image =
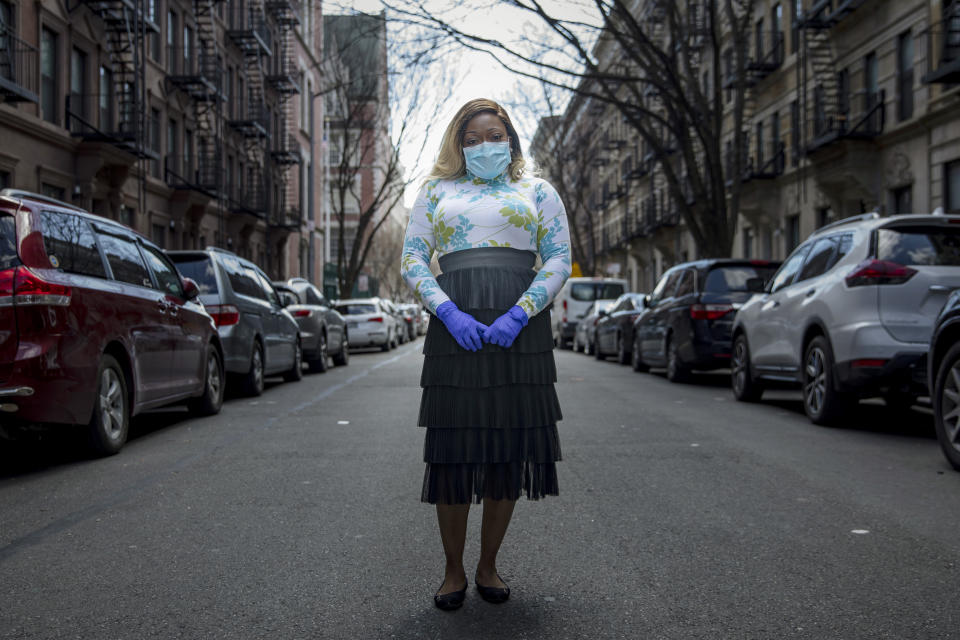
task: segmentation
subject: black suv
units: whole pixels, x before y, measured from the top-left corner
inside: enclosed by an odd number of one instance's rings
[[[736,310],[757,291],[779,266],[778,262],[732,259],[709,259],[675,265],[663,274],[652,293],[646,297],[646,309],[635,319],[632,361],[635,371],[645,371],[652,367],[666,367],[668,380],[675,382],[684,381],[692,369],[706,370],[729,367],[731,354],[733,322]]]

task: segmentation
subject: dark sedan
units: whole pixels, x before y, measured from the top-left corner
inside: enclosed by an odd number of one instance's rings
[[[625,293],[615,300],[609,309],[600,310],[596,326],[595,345],[595,358],[602,360],[609,355],[616,355],[618,362],[622,364],[630,364],[634,334],[633,328],[635,319],[645,308],[644,293]]]
[[[931,403],[934,410],[934,425],[940,445],[946,458],[955,469],[960,471],[960,291],[954,291],[949,297],[938,317],[934,328],[927,360]]]
[[[652,367],[666,367],[668,379],[673,382],[685,381],[692,369],[710,370],[729,366],[732,347],[732,328],[736,310],[753,295],[759,283],[766,282],[776,270],[780,263],[766,261],[727,259],[710,259],[676,265],[663,274],[647,301],[647,308],[637,318],[634,326],[636,339],[633,344],[633,365],[635,370],[644,371]]]

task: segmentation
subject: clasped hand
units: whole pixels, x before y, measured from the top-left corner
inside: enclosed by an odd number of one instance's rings
[[[482,324],[470,315],[459,310],[452,301],[447,301],[438,306],[436,310],[437,315],[460,346],[465,349],[474,352],[482,348],[482,343],[495,344],[507,348],[511,346],[522,328],[527,324],[528,318],[523,309],[516,305],[499,317],[489,326]]]

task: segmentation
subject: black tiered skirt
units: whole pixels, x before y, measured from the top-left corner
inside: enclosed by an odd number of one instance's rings
[[[556,424],[562,417],[555,389],[556,374],[549,314],[546,310],[532,318],[509,349],[485,343],[479,352],[463,350],[438,318],[432,315],[424,343],[424,364],[421,380],[422,394],[418,424],[426,429],[424,449],[425,470],[421,500],[428,503],[455,504],[479,503],[483,498],[516,500],[523,493],[530,499],[559,494],[555,463],[562,458]],[[514,305],[534,279],[534,253],[508,248],[480,248],[454,252],[439,258],[442,272],[437,281],[456,306],[487,326]]]

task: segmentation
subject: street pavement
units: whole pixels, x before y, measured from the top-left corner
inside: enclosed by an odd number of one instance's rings
[[[687,386],[568,351],[557,351],[563,460],[559,465],[561,496],[519,503],[497,565],[513,594],[505,605],[488,605],[473,590],[472,569],[478,557],[479,507],[472,511],[465,559],[471,585],[464,607],[455,613],[436,610],[431,599],[442,579],[443,560],[433,507],[419,503],[423,431],[416,426],[422,339],[388,353],[354,352],[350,365],[288,384],[272,383],[260,399],[231,398],[217,417],[193,420],[181,409],[156,412],[135,419],[131,440],[118,456],[87,460],[68,436],[0,448],[0,638],[146,639],[151,638],[818,638],[959,638],[960,475],[948,467],[936,443],[928,410],[893,415],[878,403],[864,404],[844,428],[819,428],[806,421],[797,391],[770,392],[758,406],[734,402],[724,374],[703,374]]]

